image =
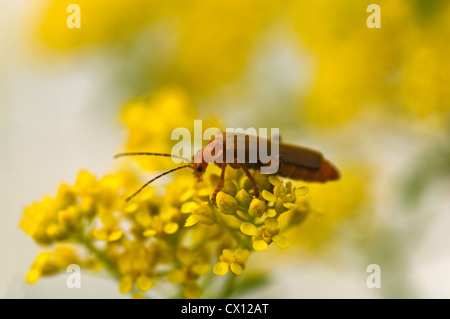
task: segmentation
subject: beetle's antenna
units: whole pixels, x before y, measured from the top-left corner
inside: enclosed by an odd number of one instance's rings
[[[170,170],[163,173],[157,176],[146,183],[142,186],[134,193],[130,196],[126,198],[126,202],[130,201],[133,198],[143,190],[143,189],[154,181],[162,177],[163,176],[180,169],[191,167],[191,164],[187,164]]]
[[[164,153],[160,153],[140,152],[130,152],[128,153],[120,153],[115,155],[114,158],[117,158],[127,156],[142,156],[140,155],[149,156],[161,156],[175,158],[181,159],[188,163],[192,163],[191,162],[188,158],[182,156],[171,154]]]

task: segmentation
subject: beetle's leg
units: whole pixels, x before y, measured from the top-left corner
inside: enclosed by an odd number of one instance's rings
[[[222,168],[220,179],[214,192],[211,197],[211,202],[212,200],[213,205],[216,205],[216,199],[218,192],[220,192],[224,185],[225,172],[227,164],[225,163],[223,163]]]
[[[248,178],[250,182],[253,187],[254,191],[254,197],[257,198],[259,197],[259,189],[255,180],[251,174],[248,169],[244,164],[240,164],[240,168],[241,167]]]

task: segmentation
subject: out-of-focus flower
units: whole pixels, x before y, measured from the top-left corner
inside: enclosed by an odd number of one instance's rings
[[[172,133],[174,129],[182,127],[194,133],[194,122],[197,118],[197,113],[191,101],[183,90],[175,88],[167,88],[153,94],[149,97],[132,100],[124,105],[121,115],[121,119],[125,126],[128,133],[124,147],[125,151],[132,152],[138,151],[164,153],[170,154],[175,143],[180,142],[171,140]],[[173,168],[173,163],[169,158],[151,157],[137,157],[136,159],[142,168],[149,170]],[[217,121],[210,119],[205,119],[202,124],[206,127],[217,127]]]
[[[51,47],[70,55],[80,47],[112,45],[125,48],[120,51],[128,69],[136,54],[141,63],[130,66],[134,81],[145,82],[144,87],[161,87],[172,84],[180,85],[198,96],[207,97],[241,78],[250,67],[257,47],[274,28],[295,45],[305,46],[316,62],[310,91],[299,95],[295,102],[304,123],[318,125],[335,125],[355,119],[364,112],[410,116],[421,120],[448,112],[450,96],[450,66],[447,58],[450,52],[447,44],[450,31],[447,21],[450,15],[450,4],[442,1],[437,5],[430,2],[395,0],[380,3],[382,25],[380,29],[369,29],[366,25],[368,1],[286,1],[282,3],[270,1],[190,1],[188,6],[175,1],[134,1],[132,6],[117,0],[107,2],[80,0],[82,27],[76,30],[65,27],[67,16],[66,9],[70,1],[51,0],[47,5],[39,4],[40,8],[33,18],[37,20],[38,38]]]
[[[158,1],[149,1],[141,0],[133,1],[133,5],[128,4],[118,0],[106,1],[96,1],[80,0],[75,3],[80,7],[81,28],[77,29],[71,29],[66,26],[66,21],[71,12],[67,12],[68,6],[74,2],[64,0],[62,1],[48,1],[44,3],[41,2],[34,12],[40,12],[39,18],[42,19],[40,24],[36,31],[39,38],[45,43],[57,50],[72,50],[81,47],[91,45],[102,45],[116,41],[122,41],[134,36],[150,22],[152,9]]]
[[[369,202],[370,195],[366,180],[372,178],[369,169],[355,165],[347,168],[346,166],[341,167],[343,175],[340,181],[336,183],[318,184],[306,184],[308,189],[308,193],[301,197],[304,199],[299,208],[309,211],[308,215],[299,213],[292,218],[300,219],[302,224],[299,230],[293,229],[286,232],[293,246],[301,248],[303,252],[308,252],[313,255],[318,253],[325,248],[330,248],[335,242],[334,238],[339,235],[339,232],[346,223],[360,217],[361,206]],[[282,222],[293,223],[291,220],[282,220]],[[365,213],[370,214],[370,209]],[[303,187],[302,190],[307,191]]]
[[[161,84],[176,83],[197,92],[210,92],[240,75],[246,64],[248,56],[261,31],[265,29],[277,12],[271,2],[254,0],[246,1],[190,1],[188,5],[173,1],[148,1],[142,0],[134,1],[132,6],[119,0],[107,1],[94,1],[81,0],[77,2],[81,10],[81,29],[70,29],[66,27],[66,20],[69,15],[66,10],[71,1],[50,0],[47,5],[40,4],[33,19],[37,25],[37,38],[50,47],[69,55],[80,48],[113,45],[117,47],[124,46],[123,53],[132,54],[129,43],[143,35],[149,37],[144,48],[139,45],[140,50],[144,49],[147,54],[139,55],[165,67],[154,65],[146,60],[142,62],[149,68],[142,71],[142,66],[134,70],[135,74],[145,73],[144,78],[149,82]],[[153,35],[164,30],[164,37],[158,36],[151,37],[149,30],[154,30]],[[155,52],[163,55],[164,59],[155,56]]]
[[[62,270],[65,270],[68,265],[73,264],[80,264],[81,262],[75,251],[71,248],[67,246],[58,246],[53,252],[49,251],[44,251],[40,253],[35,259],[29,271],[26,276],[26,281],[30,284],[36,283],[41,276],[45,276],[52,275]]]
[[[169,282],[183,286],[183,294],[188,298],[199,298],[202,292],[200,287],[197,282],[199,277],[208,273],[210,269],[209,258],[209,253],[207,245],[201,249],[194,251],[186,247],[179,247],[176,253],[177,260],[181,263],[181,267],[175,267],[170,270],[167,275],[167,279]]]
[[[294,1],[292,11],[295,18],[295,29],[300,38],[317,57],[317,71],[315,83],[307,98],[301,113],[306,122],[321,125],[333,125],[343,123],[356,118],[360,114],[376,113],[386,116],[408,116],[421,120],[432,119],[450,111],[450,89],[450,65],[448,60],[449,48],[444,39],[449,37],[450,33],[448,22],[450,15],[450,3],[439,2],[438,10],[432,9],[434,5],[430,2],[400,0],[386,1],[379,4],[381,9],[381,29],[369,29],[365,24],[369,13],[364,13],[370,2],[338,1],[327,0],[318,2]],[[422,18],[430,13],[432,17]],[[432,8],[426,12],[427,7]]]

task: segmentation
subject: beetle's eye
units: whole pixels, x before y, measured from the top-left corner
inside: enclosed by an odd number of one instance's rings
[[[199,172],[201,172],[203,169],[203,167],[201,166],[197,166],[196,170]]]

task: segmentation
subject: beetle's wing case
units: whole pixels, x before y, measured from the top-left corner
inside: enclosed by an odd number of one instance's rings
[[[323,155],[321,153],[314,150],[298,146],[282,143],[278,143],[279,151],[279,159],[281,163],[290,164],[290,165],[299,166],[314,170],[319,170],[321,167],[323,159]],[[230,135],[224,134],[225,138],[223,139],[224,150],[234,146],[235,158],[240,151],[245,151],[245,162],[250,164],[249,153],[252,150],[257,149],[258,161],[260,152],[259,149],[260,143],[264,143],[265,140],[267,146],[266,151],[271,151],[271,143],[276,143],[269,139],[265,139],[258,137],[252,136],[242,133],[234,133]],[[236,134],[237,139],[245,137],[245,143],[233,143],[233,138]],[[253,149],[249,146],[250,141],[257,143]]]
[[[279,151],[281,163],[290,164],[296,166],[301,166],[309,169],[316,170],[320,170],[323,160],[323,155],[319,152],[306,148],[289,144],[279,143]]]

